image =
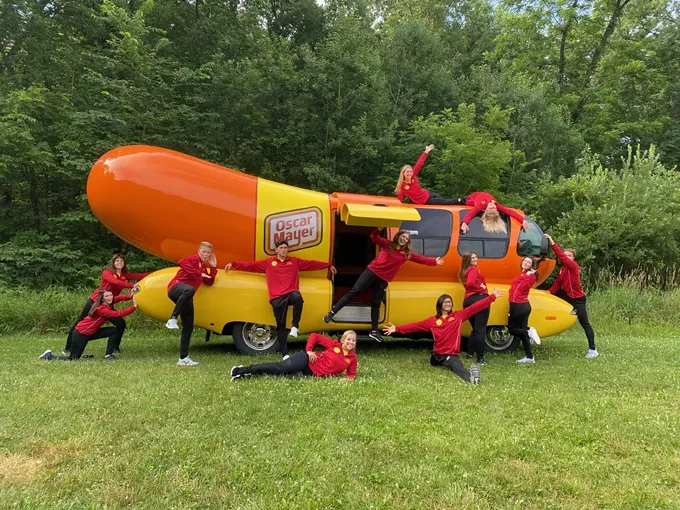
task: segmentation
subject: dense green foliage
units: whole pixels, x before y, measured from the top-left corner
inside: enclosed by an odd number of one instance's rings
[[[615,271],[675,265],[679,248],[677,230],[670,219],[680,203],[674,170],[680,158],[680,26],[676,0],[329,0],[321,5],[313,0],[24,0],[0,2],[0,282],[12,285],[80,284],[94,277],[119,242],[91,216],[84,193],[88,169],[108,149],[136,142],[164,146],[272,179],[314,189],[392,194],[399,166],[414,161],[426,143],[437,144],[422,180],[440,194],[459,196],[480,187],[535,215],[566,244],[575,244],[596,273],[603,266]],[[152,260],[135,254],[142,266]]]

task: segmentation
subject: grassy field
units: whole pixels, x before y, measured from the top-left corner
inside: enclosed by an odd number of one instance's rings
[[[517,355],[490,355],[479,387],[467,385],[445,369],[429,367],[428,342],[393,341],[382,345],[359,342],[359,375],[356,381],[264,378],[229,383],[229,367],[252,361],[221,340],[205,344],[198,333],[191,352],[199,367],[177,368],[178,335],[170,332],[132,332],[124,338],[122,355],[116,362],[103,362],[104,339],[87,347],[95,359],[74,363],[44,362],[36,359],[46,348],[61,349],[64,335],[4,335],[0,340],[0,508],[241,508],[245,509],[396,508],[522,508],[680,508],[680,381],[678,377],[680,329],[595,323],[601,357],[585,361],[586,341],[578,326],[536,348],[536,366],[516,366]]]

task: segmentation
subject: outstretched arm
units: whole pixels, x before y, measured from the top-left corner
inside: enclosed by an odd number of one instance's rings
[[[465,215],[462,221],[462,222],[466,227],[464,233],[468,232],[467,231],[467,227],[474,217],[482,211],[483,207],[479,204],[475,204],[471,210]],[[463,228],[460,229],[463,230]]]
[[[303,259],[298,259],[298,266],[300,271],[314,271],[318,270],[331,268],[332,264],[327,262],[307,260]]]
[[[421,168],[425,162],[427,158],[429,153],[434,147],[434,145],[428,145],[425,150],[421,155],[416,163],[413,167],[413,175],[417,177],[419,173]]]
[[[236,261],[229,264],[226,266],[230,269],[259,273],[265,273],[267,261],[265,260],[261,260],[259,261],[250,262],[248,261]],[[229,270],[225,268],[227,271]]]
[[[390,335],[394,333],[398,333],[405,334],[416,332],[427,332],[431,331],[431,318],[424,319],[426,320],[415,322],[409,323],[398,327],[392,324],[387,325],[383,330],[386,335]]]
[[[493,293],[485,298],[455,313],[457,314],[461,321],[465,321],[477,313],[483,310],[491,305],[501,293],[499,289],[495,289]]]
[[[525,217],[520,214],[514,210],[508,208],[500,204],[496,203],[497,210],[501,213],[509,216],[515,219],[524,226],[525,221]]]
[[[377,228],[371,232],[370,236],[371,240],[381,248],[388,248],[390,243],[387,239],[381,237],[380,234],[380,230],[381,229]]]
[[[416,263],[430,266],[443,265],[443,259],[440,257],[434,258],[430,257],[426,257],[415,253],[411,253],[409,260]]]

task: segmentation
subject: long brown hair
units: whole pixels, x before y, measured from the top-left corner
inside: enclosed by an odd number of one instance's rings
[[[106,289],[100,289],[98,294],[93,303],[88,313],[88,316],[92,317],[97,309],[103,302],[103,297],[104,293],[108,292],[112,292],[110,290]]]
[[[473,251],[465,251],[462,257],[461,267],[458,274],[459,282],[464,283],[465,281],[465,274],[467,270],[471,267],[471,259],[473,255],[478,255]]]
[[[121,259],[123,260],[124,264],[123,268],[121,269],[121,273],[125,273],[128,272],[125,256],[121,253],[118,252],[113,255],[105,269],[107,269],[113,272],[117,272],[114,264],[116,260],[120,258]]]
[[[412,251],[411,246],[411,235],[409,231],[405,230],[399,230],[393,237],[392,241],[390,242],[389,249],[392,251],[396,251],[399,247],[398,239],[401,235],[405,233],[409,235],[409,240],[406,245],[402,248],[405,255],[406,259],[410,259]]]
[[[395,194],[401,193],[400,192],[401,188],[404,181],[404,174],[407,169],[412,169],[412,166],[407,164],[407,165],[402,166],[401,170],[400,171],[397,183],[395,190]]]

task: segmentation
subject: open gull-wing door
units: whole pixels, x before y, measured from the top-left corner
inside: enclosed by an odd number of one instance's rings
[[[343,193],[337,193],[333,195],[338,201],[338,209],[341,221],[349,226],[372,227],[399,227],[403,221],[420,221],[420,215],[415,208],[405,207],[395,198],[358,195]]]

